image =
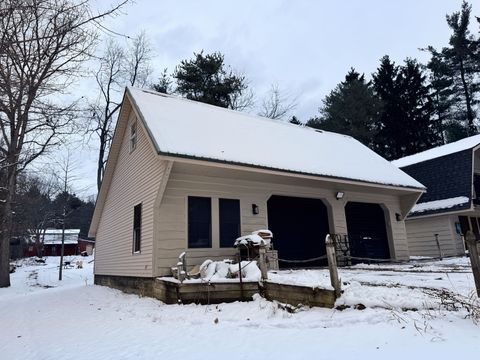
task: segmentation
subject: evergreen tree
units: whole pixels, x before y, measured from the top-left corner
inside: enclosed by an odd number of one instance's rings
[[[151,85],[151,88],[156,91],[161,93],[170,94],[172,91],[172,81],[167,72],[167,68],[165,68],[162,73],[157,83]]]
[[[402,133],[402,120],[399,107],[398,100],[400,96],[399,90],[396,81],[398,74],[398,69],[388,56],[384,56],[381,60],[380,65],[377,71],[373,76],[373,85],[376,94],[382,102],[382,111],[379,120],[376,125],[376,135],[373,148],[376,152],[388,159],[393,159],[398,158],[402,151],[396,138]]]
[[[479,100],[480,82],[480,68],[478,58],[480,47],[480,39],[475,39],[469,30],[471,7],[465,0],[460,11],[446,16],[447,23],[452,31],[448,46],[439,51],[430,46],[428,49],[432,54],[432,58],[442,63],[442,70],[441,75],[451,79],[451,86],[447,87],[452,91],[451,99],[454,104],[452,116],[447,128],[447,141],[454,141],[462,137],[474,135],[478,133],[478,129],[475,123],[477,118],[476,109]]]
[[[447,143],[451,136],[456,123],[454,119],[454,111],[453,107],[455,103],[454,91],[453,90],[453,75],[451,71],[439,55],[434,53],[427,65],[427,69],[429,70],[430,93],[432,101],[434,119],[436,131],[443,144]]]
[[[386,56],[381,59],[380,67],[373,76],[373,84],[376,94],[382,102],[382,111],[376,126],[376,134],[373,147],[375,151],[387,159],[392,160],[430,148],[439,144],[439,139],[435,125],[432,120],[433,107],[429,93],[429,88],[426,84],[426,76],[417,62],[411,59],[407,59],[404,66],[397,66]]]
[[[177,66],[173,75],[177,86],[175,91],[188,99],[199,101],[218,106],[227,108],[228,107],[232,108],[234,99],[243,93],[247,88],[245,77],[240,75],[234,74],[233,71],[228,69],[224,63],[224,56],[218,52],[204,55],[203,51],[197,54],[194,53],[194,58],[190,60],[184,60]]]
[[[400,98],[398,99],[403,121],[403,136],[399,136],[404,142],[401,144],[403,152],[401,156],[413,154],[423,151],[440,144],[440,139],[432,117],[434,110],[429,87],[426,83],[426,76],[417,61],[412,59],[406,59],[404,66],[400,67],[396,83],[399,88]]]
[[[323,106],[320,110],[320,117],[311,119],[307,122],[307,126],[344,134],[352,136],[367,146],[372,146],[372,142],[375,135],[374,130],[374,125],[377,121],[381,108],[380,102],[375,96],[371,84],[365,80],[364,75],[361,75],[352,68],[347,74],[344,81],[337,85],[323,101]]]
[[[292,116],[290,120],[289,119],[289,123],[297,125],[302,125],[302,124],[298,119],[296,116]]]

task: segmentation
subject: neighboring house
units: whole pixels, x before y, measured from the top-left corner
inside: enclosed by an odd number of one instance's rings
[[[46,229],[44,236],[42,234],[43,242],[43,256],[61,256],[62,233],[62,229]],[[77,253],[79,233],[80,233],[80,229],[65,229],[64,248],[64,255],[76,255]]]
[[[104,178],[98,197],[89,233],[96,238],[95,261],[95,282],[119,287],[148,285],[154,277],[170,274],[170,268],[177,264],[179,254],[186,251],[188,265],[200,264],[206,259],[232,258],[235,254],[233,243],[238,236],[248,234],[255,230],[267,228],[273,232],[273,243],[280,259],[303,260],[325,255],[325,237],[327,233],[349,234],[352,244],[351,255],[381,258],[408,259],[409,253],[403,219],[425,189],[421,184],[351,137],[267,119],[146,90],[127,88],[124,97],[111,147]]]
[[[468,229],[479,235],[480,224],[480,134],[468,138],[396,160],[391,162],[416,179],[427,187],[427,191],[422,196],[409,215],[406,222],[408,242],[411,255],[431,256],[448,255],[460,255],[465,253],[465,247],[462,236]],[[440,249],[437,245],[436,237],[438,237]]]
[[[78,241],[78,251],[81,255],[81,253],[85,253],[88,255],[92,255],[95,246],[95,242],[94,240],[84,239],[79,238]]]

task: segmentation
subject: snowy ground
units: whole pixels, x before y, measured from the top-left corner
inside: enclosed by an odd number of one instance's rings
[[[439,262],[419,262],[407,265],[358,265],[352,268],[339,270],[346,291],[337,302],[343,310],[312,308],[290,313],[259,297],[252,302],[204,306],[190,305],[166,305],[153,299],[124,294],[116,290],[93,285],[92,264],[85,264],[83,269],[65,269],[62,284],[58,282],[57,258],[49,258],[46,265],[24,263],[12,276],[12,287],[0,290],[0,359],[7,359],[205,359],[301,359],[305,358],[326,359],[384,359],[427,358],[446,359],[477,354],[480,350],[480,327],[476,325],[466,309],[459,306],[461,301],[472,302],[473,281],[466,258],[449,259]],[[325,270],[270,273],[271,281],[286,281],[311,286],[325,283]]]

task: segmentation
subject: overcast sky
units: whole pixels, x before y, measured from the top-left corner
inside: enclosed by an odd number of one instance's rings
[[[219,51],[224,54],[226,63],[246,76],[252,89],[260,99],[274,82],[286,93],[297,99],[297,107],[293,113],[303,122],[317,114],[323,97],[341,81],[351,66],[366,74],[368,79],[375,70],[382,56],[388,54],[395,62],[401,62],[409,56],[424,61],[429,57],[418,49],[430,45],[440,47],[447,44],[450,32],[445,20],[445,15],[461,8],[461,0],[407,0],[391,1],[379,0],[319,1],[295,0],[229,1],[191,0],[187,1],[137,0],[137,2],[124,8],[124,13],[103,23],[109,28],[119,33],[133,35],[145,29],[154,50],[153,66],[155,70],[155,77],[166,67],[171,72],[182,59],[191,58],[193,53],[201,51],[210,52]],[[95,152],[84,151],[78,158],[81,163],[81,193],[86,194],[95,194]],[[480,6],[473,4],[473,15],[480,15]],[[106,6],[106,1],[100,1],[101,7]],[[471,30],[478,31],[475,23]]]

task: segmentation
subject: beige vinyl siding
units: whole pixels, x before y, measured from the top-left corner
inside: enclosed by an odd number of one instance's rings
[[[448,215],[415,219],[410,219],[406,221],[406,225],[409,249],[412,256],[429,256],[436,257],[440,255],[434,234],[438,234],[441,252],[443,256],[458,255],[464,253],[461,238],[455,233],[454,224],[454,216]]]
[[[404,222],[395,220],[395,213],[401,213],[400,194],[396,194],[391,190],[379,190],[374,188],[295,178],[287,176],[282,176],[219,168],[175,162],[166,186],[156,219],[158,223],[156,238],[156,276],[170,274],[170,267],[176,265],[180,252],[187,251],[188,266],[198,264],[207,259],[222,259],[234,256],[235,250],[219,248],[218,223],[218,198],[226,198],[239,199],[241,206],[241,224],[242,236],[256,230],[268,227],[267,214],[267,201],[271,195],[279,195],[318,198],[323,200],[329,211],[331,232],[345,234],[347,230],[344,207],[348,201],[380,203],[387,211],[387,230],[391,239],[394,244],[391,248],[391,256],[400,259],[408,258],[408,248]],[[203,196],[212,198],[212,249],[187,249],[187,196]],[[339,189],[346,192],[343,200],[335,200],[335,194]],[[259,215],[252,215],[252,204],[259,205]],[[319,243],[325,239],[318,239]]]
[[[110,275],[148,277],[152,277],[153,261],[154,211],[154,205],[167,163],[160,160],[154,150],[140,121],[137,122],[137,144],[135,150],[130,151],[130,124],[136,120],[133,110],[128,117],[128,122],[124,128],[123,138],[119,152],[118,157],[99,222],[96,237],[95,262],[95,274]],[[141,231],[141,248],[140,253],[133,254],[133,222],[134,206],[142,202]]]

